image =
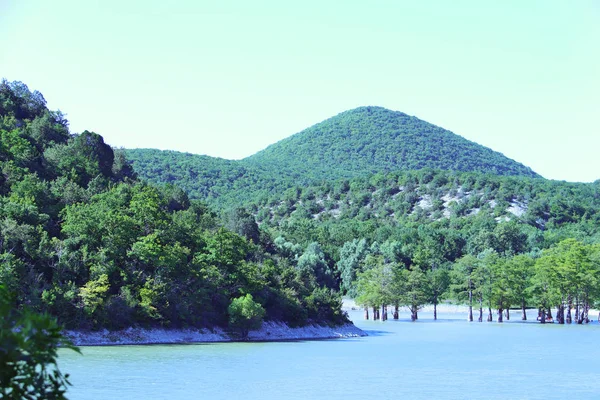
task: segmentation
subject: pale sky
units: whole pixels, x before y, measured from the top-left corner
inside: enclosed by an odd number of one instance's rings
[[[106,142],[116,147],[169,149],[233,159],[244,158],[279,140],[345,110],[364,105],[380,106],[414,115],[502,153],[526,165],[547,178],[574,181],[593,181],[600,178],[600,0],[530,0],[494,1],[472,0],[386,0],[221,1],[77,0],[0,0],[0,77],[23,82],[44,94],[50,108],[66,112],[73,133],[88,129],[103,135]]]

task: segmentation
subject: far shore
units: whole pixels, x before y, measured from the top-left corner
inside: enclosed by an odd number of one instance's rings
[[[440,314],[467,314],[469,309],[468,305],[443,302],[437,305],[437,312]],[[363,310],[364,307],[357,305],[353,299],[348,298],[344,298],[342,309],[346,311],[357,310]],[[593,308],[588,310],[589,319],[592,321],[600,320],[600,310]],[[423,306],[419,311],[419,313],[432,313],[435,307],[431,304]],[[521,312],[521,308],[516,307],[510,309],[511,314],[516,314]],[[473,311],[474,315],[478,312],[479,306],[478,304],[473,304]],[[406,314],[408,309],[405,307],[400,307],[401,314]],[[557,309],[552,307],[552,314],[556,316]],[[388,313],[392,313],[394,309],[388,306]],[[531,312],[537,310],[534,308],[527,308],[527,311]],[[485,317],[487,315],[487,307],[483,307]],[[491,309],[495,318],[497,310],[496,309]]]
[[[220,328],[208,329],[196,329],[132,328],[116,331],[101,330],[97,331],[82,331],[68,330],[63,333],[77,346],[139,345],[158,344],[190,344],[194,343],[243,342],[285,341],[302,340],[315,340],[357,337],[368,336],[365,332],[350,323],[334,327],[317,325],[309,325],[301,327],[292,327],[280,322],[266,321],[259,330],[250,331],[246,340],[240,340],[240,338],[230,334]]]

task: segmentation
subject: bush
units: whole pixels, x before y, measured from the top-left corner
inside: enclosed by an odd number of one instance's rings
[[[79,352],[80,351],[61,335],[61,329],[54,319],[44,314],[37,314],[28,310],[17,310],[14,306],[7,290],[4,286],[0,285],[0,399],[65,399],[64,395],[69,384],[67,375],[63,375],[57,365],[57,351],[59,346],[67,347]]]
[[[229,327],[236,330],[240,333],[242,339],[246,339],[250,330],[256,329],[260,329],[265,313],[264,308],[258,303],[254,301],[251,294],[246,294],[245,296],[234,299],[232,301],[228,308],[229,320]]]

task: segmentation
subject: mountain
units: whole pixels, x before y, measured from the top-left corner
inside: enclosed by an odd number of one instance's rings
[[[379,107],[360,107],[337,115],[279,142],[243,160],[236,161],[178,152],[149,149],[138,149],[126,150],[127,156],[139,176],[151,182],[161,184],[168,183],[180,185],[192,198],[204,200],[219,207],[227,207],[254,201],[258,198],[270,197],[298,184],[307,185],[340,179],[345,179],[403,170],[433,169],[490,173],[496,175],[540,177],[529,168],[490,149],[467,140],[451,132],[406,114]]]
[[[414,170],[426,168],[457,171],[475,171],[491,173],[499,175],[513,175],[535,177],[540,177],[529,168],[490,149],[467,140],[449,131],[409,115],[379,107],[360,107],[339,114],[272,145],[254,155],[247,158],[243,162],[284,171],[293,175],[320,178],[346,178],[374,173],[402,170]]]
[[[586,310],[600,301],[600,208],[600,181],[590,184],[559,182],[543,179],[529,169],[493,151],[413,117],[380,108],[366,107],[345,112],[280,142],[251,157],[240,161],[145,149],[127,151],[132,163],[93,132],[72,135],[63,114],[48,110],[42,95],[17,82],[0,82],[0,284],[16,294],[16,302],[49,313],[73,328],[125,328],[129,326],[203,327],[235,325],[237,317],[231,306],[243,301],[251,309],[264,308],[265,318],[300,325],[311,322],[344,322],[339,289],[365,306],[378,308],[387,304],[410,307],[413,320],[420,305],[446,298],[465,303],[469,291],[490,310],[494,306],[499,314],[514,306],[564,310],[566,306]],[[225,210],[219,217],[201,202],[191,201],[185,191]],[[144,178],[162,184],[157,186],[144,182]],[[577,322],[585,322],[585,310]],[[578,304],[564,303],[573,298]]]

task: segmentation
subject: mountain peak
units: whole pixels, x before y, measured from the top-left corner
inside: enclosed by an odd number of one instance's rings
[[[343,112],[276,143],[242,161],[247,163],[272,167],[297,176],[311,176],[318,179],[346,178],[373,173],[401,170],[411,170],[427,168],[458,171],[470,171],[485,172],[500,175],[514,175],[540,177],[529,168],[490,149],[475,143],[440,127],[401,112],[377,106],[362,106]]]

